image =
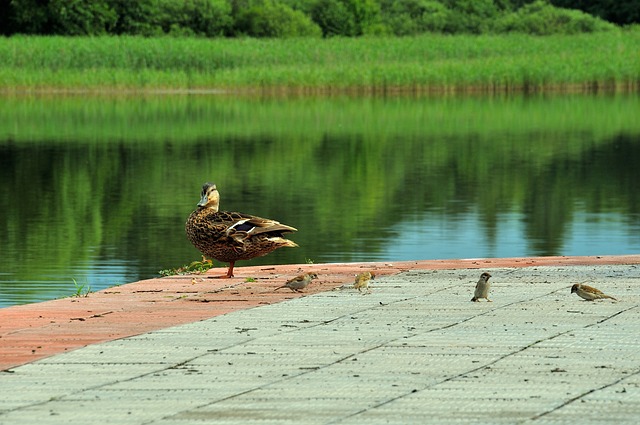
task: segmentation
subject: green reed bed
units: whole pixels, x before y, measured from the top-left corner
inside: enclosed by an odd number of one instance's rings
[[[614,88],[637,88],[640,81],[640,32],[622,31],[582,35],[537,37],[522,35],[478,36],[452,36],[434,35],[400,38],[318,39],[217,39],[108,37],[81,38],[49,37],[16,37],[0,39],[0,89],[5,91],[53,89],[68,90],[266,90],[306,91],[356,90],[360,91],[415,90],[455,91],[462,90],[520,90]]]

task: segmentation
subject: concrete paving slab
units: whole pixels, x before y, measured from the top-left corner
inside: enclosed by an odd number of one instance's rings
[[[335,289],[268,305],[260,305],[207,319],[91,345],[0,372],[0,387],[5,397],[0,402],[0,424],[34,423],[47,424],[252,424],[503,423],[637,423],[640,411],[640,268],[636,264],[538,266],[522,268],[482,268],[493,275],[492,302],[469,302],[480,270],[411,270],[375,279],[370,295],[363,295],[346,284]],[[620,299],[586,302],[569,292],[570,284],[586,281]]]

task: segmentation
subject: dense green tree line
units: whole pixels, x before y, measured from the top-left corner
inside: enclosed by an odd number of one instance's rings
[[[626,25],[640,22],[640,8],[637,0],[581,0],[314,0],[33,0],[11,0],[0,2],[0,34],[79,35],[117,35],[231,37],[246,36],[261,37],[323,36],[400,35],[414,35],[428,32],[451,33],[491,33],[520,32],[536,34],[572,33],[611,30],[616,25]]]

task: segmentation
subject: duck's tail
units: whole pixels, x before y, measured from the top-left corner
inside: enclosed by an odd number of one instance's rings
[[[268,240],[275,244],[276,244],[280,247],[299,247],[297,246],[299,245],[292,241],[282,237],[268,237]]]

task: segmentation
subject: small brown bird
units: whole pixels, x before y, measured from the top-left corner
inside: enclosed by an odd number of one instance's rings
[[[369,284],[371,279],[375,279],[375,274],[371,272],[367,271],[360,273],[356,276],[354,286],[354,288],[359,290],[361,293],[363,289],[369,291]]]
[[[576,293],[580,297],[588,301],[592,301],[598,299],[607,299],[618,300],[611,296],[605,294],[599,290],[593,287],[587,285],[581,284],[574,284],[571,289],[571,293]]]
[[[481,273],[481,275],[476,285],[474,295],[471,301],[478,302],[480,298],[485,298],[489,302],[493,302],[488,297],[490,287],[489,278],[492,276],[487,272]]]
[[[311,281],[318,278],[318,275],[315,273],[309,272],[311,273],[306,273],[298,276],[286,282],[286,284],[279,287],[274,290],[275,291],[284,288],[288,288],[296,292],[302,292],[302,290],[306,288]]]

